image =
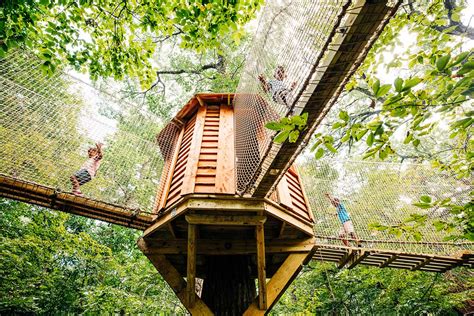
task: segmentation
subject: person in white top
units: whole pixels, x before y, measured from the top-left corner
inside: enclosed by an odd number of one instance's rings
[[[289,88],[285,85],[284,80],[286,76],[285,70],[283,66],[278,66],[275,70],[274,79],[266,80],[263,74],[258,75],[258,80],[259,80],[262,88],[266,93],[270,93],[274,102],[285,105],[288,109],[290,106],[289,101],[290,95],[296,86],[296,82],[293,82]]]
[[[78,196],[84,196],[80,190],[80,186],[92,180],[92,178],[96,176],[97,170],[99,169],[103,155],[102,143],[96,143],[96,146],[88,149],[88,158],[79,170],[73,174],[70,178],[72,185],[72,193]]]

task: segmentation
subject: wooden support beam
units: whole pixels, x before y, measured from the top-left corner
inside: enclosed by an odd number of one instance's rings
[[[268,309],[270,309],[273,305],[284,292],[291,282],[297,275],[301,269],[305,260],[312,252],[308,252],[306,253],[300,253],[290,254],[277,271],[267,284],[267,310],[263,310],[259,309],[258,301],[256,300],[250,305],[244,313],[243,316],[258,315],[264,315]]]
[[[258,286],[259,292],[258,296],[259,304],[259,309],[263,310],[267,310],[267,300],[266,281],[266,277],[265,254],[265,244],[264,227],[263,223],[256,226],[257,255],[258,282]]]
[[[308,221],[304,221],[291,215],[289,212],[283,209],[279,206],[275,206],[273,202],[265,203],[265,208],[268,213],[277,218],[281,220],[286,222],[293,227],[303,232],[311,237],[314,236],[313,224]]]
[[[250,226],[254,226],[263,224],[266,220],[266,216],[235,216],[213,215],[205,215],[191,214],[185,216],[187,222],[191,224],[202,225],[227,225]]]
[[[388,266],[394,261],[398,258],[398,254],[392,254],[389,258],[384,261],[380,266],[380,268],[384,268]]]
[[[187,299],[189,307],[193,307],[195,303],[195,288],[196,266],[196,225],[192,224],[188,224],[188,232],[187,267]]]
[[[344,267],[347,263],[353,259],[353,258],[357,253],[357,251],[351,249],[344,255],[338,263],[338,268],[340,269]]]
[[[356,255],[350,263],[350,264],[348,267],[348,269],[352,269],[353,268],[367,257],[370,253],[371,252],[367,251],[362,250],[358,256]]]
[[[201,107],[205,106],[205,103],[204,102],[199,95],[196,95],[196,99],[197,99]]]
[[[256,254],[257,252],[254,241],[248,240],[220,240],[200,239],[200,242],[196,244],[197,254],[216,255],[231,255]],[[151,254],[157,255],[162,254],[185,254],[187,250],[187,240],[183,239],[167,240],[159,240],[151,238],[142,239],[137,242],[140,243],[146,243],[147,247],[143,251],[146,255]],[[267,240],[265,243],[265,251],[267,254],[272,253],[308,252],[312,250],[314,243],[313,239],[308,239],[304,240],[289,241],[277,240]]]
[[[410,270],[413,271],[419,270],[421,268],[425,266],[431,262],[432,260],[433,262],[433,258],[426,258],[418,264],[411,268]]]
[[[282,221],[281,224],[279,231],[278,238],[281,238],[283,234],[286,227],[286,222],[284,221]]]
[[[155,267],[172,289],[188,311],[193,315],[213,315],[213,313],[205,303],[193,292],[195,296],[195,302],[193,306],[188,306],[187,291],[187,285],[186,281],[182,278],[180,274],[172,264],[168,261],[164,255],[153,255],[148,257]]]

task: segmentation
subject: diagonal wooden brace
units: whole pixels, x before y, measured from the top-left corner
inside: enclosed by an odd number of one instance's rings
[[[193,288],[194,303],[191,307],[188,300],[187,282],[182,278],[180,274],[172,264],[168,261],[164,255],[150,255],[148,257],[163,278],[170,286],[182,303],[186,308],[192,315],[213,315],[213,312],[209,308],[195,293]]]

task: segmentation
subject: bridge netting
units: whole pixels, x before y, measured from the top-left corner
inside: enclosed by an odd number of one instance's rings
[[[234,100],[235,110],[237,168],[237,187],[240,194],[251,193],[263,181],[266,173],[270,168],[282,146],[272,141],[277,132],[263,128],[266,123],[294,115],[299,115],[311,108],[313,113],[308,113],[311,121],[307,131],[313,131],[327,111],[336,100],[345,82],[356,69],[388,20],[395,13],[400,1],[328,0],[316,1],[302,0],[269,1],[260,17],[258,28],[250,49]],[[300,137],[306,143],[310,133],[305,133]],[[304,147],[303,143],[298,150]]]
[[[446,207],[421,208],[415,205],[420,202],[420,197],[427,196],[433,201],[450,199],[450,203],[461,206],[469,202],[472,189],[472,179],[459,179],[447,173],[433,168],[430,164],[377,162],[333,159],[317,160],[309,158],[300,160],[298,167],[315,219],[315,233],[319,244],[343,245],[339,235],[342,225],[337,215],[336,209],[327,198],[326,193],[341,200],[348,211],[357,237],[363,248],[388,249],[416,253],[451,255],[465,250],[474,251],[474,243],[463,239],[449,240],[450,236],[459,235],[459,227],[449,232],[437,229],[436,222],[451,222],[453,216]],[[351,245],[357,244],[353,239]]]
[[[269,154],[272,146],[272,138],[276,132],[262,128],[267,122],[277,120],[282,117],[289,115],[299,94],[303,91],[315,65],[320,58],[334,28],[340,25],[343,14],[347,8],[348,0],[325,1],[291,0],[268,2],[260,18],[258,28],[250,50],[246,59],[246,64],[239,83],[234,101],[235,109],[235,122],[238,133],[236,138],[237,168],[238,179],[237,184],[238,191],[243,192],[248,191],[255,181],[256,174],[261,165],[264,156]],[[259,131],[256,140],[254,131]]]
[[[164,164],[163,154],[172,151],[174,144],[175,131],[168,127],[169,142],[158,147],[157,134],[166,122],[148,112],[139,106],[112,96],[105,91],[98,90],[78,78],[59,71],[51,76],[45,74],[41,68],[42,61],[18,51],[0,61],[0,174],[52,187],[60,191],[71,192],[72,186],[70,176],[77,172],[88,159],[88,149],[95,147],[95,143],[104,143],[104,156],[96,178],[81,187],[81,191],[90,198],[131,208],[146,210],[153,209],[156,194]]]

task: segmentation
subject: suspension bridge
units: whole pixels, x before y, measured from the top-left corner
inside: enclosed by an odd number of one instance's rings
[[[265,8],[237,90],[233,93],[201,93],[192,98],[169,123],[134,103],[116,99],[106,92],[93,88],[64,71],[47,77],[41,69],[41,62],[20,50],[0,60],[0,196],[144,231],[140,246],[191,313],[211,312],[194,292],[194,278],[200,274],[198,255],[256,254],[255,274],[259,281],[259,297],[245,312],[249,314],[269,310],[307,259],[334,262],[340,267],[352,268],[359,264],[435,272],[443,272],[459,266],[473,267],[474,244],[465,240],[446,242],[446,233],[434,229],[433,222],[449,218],[444,209],[427,210],[412,206],[423,194],[439,199],[448,198],[460,205],[467,201],[473,185],[423,164],[405,164],[354,161],[318,161],[301,155],[311,136],[337,99],[349,77],[354,73],[389,20],[396,12],[400,2],[372,1],[301,1],[271,3]],[[103,163],[95,179],[81,188],[84,196],[73,195],[70,178],[87,158],[87,149],[99,142],[106,143]],[[262,127],[269,121],[282,117],[308,113],[308,127],[295,143],[276,144],[272,141],[275,133]],[[341,226],[328,199],[324,195],[327,191],[340,198],[348,208],[360,242],[360,246],[342,246],[338,233]],[[411,239],[375,229],[376,225],[399,226],[409,213],[427,217],[427,224],[417,230],[417,237]],[[247,239],[239,240],[221,231],[255,225],[256,245],[253,231],[239,230]],[[267,90],[273,79],[286,88],[284,98]],[[217,232],[224,234],[221,239],[208,237]],[[195,225],[200,227],[200,239],[196,236]]]

